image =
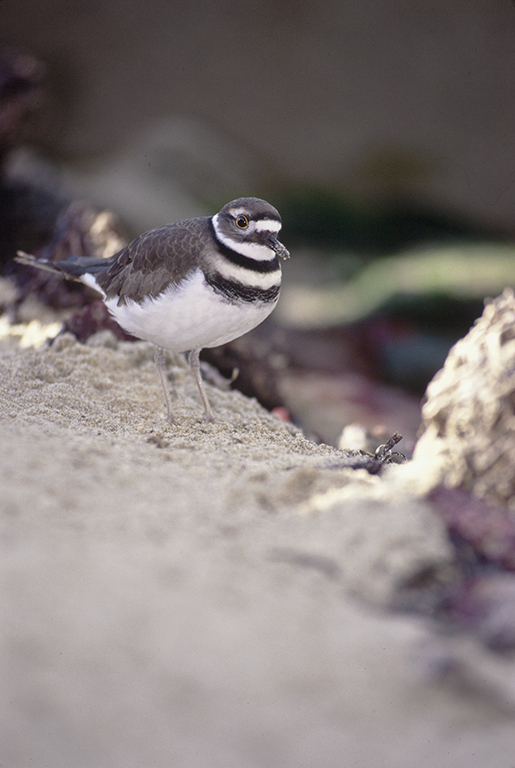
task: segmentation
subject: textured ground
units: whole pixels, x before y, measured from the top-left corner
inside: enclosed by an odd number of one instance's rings
[[[424,768],[510,768],[515,753],[513,664],[507,659],[491,657],[469,639],[439,640],[423,619],[395,615],[387,609],[399,587],[429,568],[444,575],[452,557],[443,527],[426,502],[406,490],[418,484],[413,468],[398,468],[381,478],[337,467],[342,455],[332,448],[315,445],[238,393],[208,389],[220,422],[205,426],[192,377],[180,359],[169,359],[179,399],[177,426],[167,427],[150,345],[119,343],[104,333],[83,346],[64,335],[51,348],[23,349],[6,339],[0,346],[0,426],[2,663],[0,763],[8,768],[26,766],[131,768],[136,766],[334,768],[344,765],[393,767],[415,764]],[[444,674],[451,656],[455,659],[452,675]]]

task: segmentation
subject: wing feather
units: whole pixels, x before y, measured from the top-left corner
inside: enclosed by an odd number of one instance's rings
[[[109,298],[119,297],[118,304],[124,304],[128,298],[140,303],[148,296],[157,297],[172,283],[178,284],[184,279],[197,267],[199,255],[203,248],[206,236],[209,232],[209,217],[202,217],[166,225],[143,234],[135,239],[114,258],[110,266],[96,277],[97,282]]]

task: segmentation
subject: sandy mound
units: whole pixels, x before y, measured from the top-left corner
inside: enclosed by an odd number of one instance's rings
[[[515,751],[512,721],[504,714],[491,733],[492,717],[507,705],[479,687],[473,697],[423,674],[440,663],[430,634],[420,620],[381,613],[370,605],[388,606],[399,588],[429,569],[444,576],[453,558],[444,528],[427,503],[404,489],[402,466],[379,477],[341,467],[342,453],[326,446],[318,446],[238,393],[208,388],[219,423],[205,425],[194,381],[181,358],[170,358],[180,424],[168,427],[151,345],[120,343],[104,332],[82,346],[65,334],[49,348],[23,349],[5,340],[0,347],[0,474],[2,493],[2,658],[7,684],[2,684],[0,756],[4,766],[50,765],[54,768],[151,766],[278,766],[405,765],[408,752],[419,766],[505,766]]]

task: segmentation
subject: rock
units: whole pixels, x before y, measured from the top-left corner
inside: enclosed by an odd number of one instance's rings
[[[427,388],[427,399],[422,410],[423,432],[415,448],[414,459],[419,466],[431,467],[433,486],[441,484],[451,488],[459,487],[492,504],[515,509],[515,375],[515,297],[512,289],[506,289],[496,299],[486,304],[482,317],[477,321],[468,334],[451,349],[444,366],[436,375]]]

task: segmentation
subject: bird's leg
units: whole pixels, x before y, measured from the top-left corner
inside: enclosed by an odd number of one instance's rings
[[[156,347],[155,360],[163,390],[167,409],[167,421],[171,424],[173,424],[175,420],[173,415],[172,404],[169,388],[166,372],[165,355],[163,349],[160,347]]]
[[[201,377],[199,359],[200,349],[195,349],[190,351],[188,361],[195,378],[200,394],[204,406],[205,416],[205,421],[210,422],[216,421],[208,400]]]

